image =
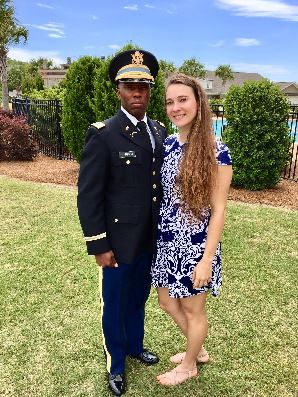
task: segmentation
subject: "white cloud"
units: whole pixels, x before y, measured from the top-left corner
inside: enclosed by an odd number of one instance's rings
[[[285,67],[278,65],[255,64],[241,63],[236,63],[232,65],[233,70],[238,71],[250,73],[258,73],[262,75],[284,75],[289,73],[289,72]]]
[[[224,40],[220,40],[218,43],[214,44],[210,44],[210,46],[214,47],[218,47],[223,45],[224,44]]]
[[[167,13],[173,14],[177,14],[177,12],[167,11]]]
[[[92,14],[92,19],[96,20],[97,18],[98,20],[98,17],[93,15]]]
[[[29,62],[32,59],[37,59],[40,57],[45,58],[49,58],[53,60],[55,64],[62,64],[67,63],[63,59],[59,57],[59,52],[57,51],[36,51],[21,49],[10,49],[8,55],[9,58],[25,62]]]
[[[224,9],[231,11],[235,15],[239,16],[252,17],[269,17],[283,19],[283,20],[298,21],[298,6],[288,4],[281,0],[215,0],[215,3],[219,8]]]
[[[117,50],[121,48],[119,45],[117,45],[113,44],[115,45],[110,45],[108,46],[109,48]]]
[[[148,5],[144,5],[146,6],[144,7],[151,8],[155,9],[156,7]]]
[[[257,46],[261,44],[260,41],[259,41],[255,39],[239,38],[238,37],[235,41],[235,45],[240,46]]]
[[[128,9],[130,10],[137,11],[138,10],[137,5],[133,5],[129,6],[125,6],[124,9]]]
[[[48,37],[57,38],[63,38],[66,36],[62,36],[57,34],[49,34]]]
[[[96,47],[94,46],[86,46],[83,48],[88,49],[93,49]]]
[[[64,35],[64,32],[60,29],[58,29],[54,27],[44,26],[40,25],[26,24],[26,26],[31,26],[36,28],[39,29],[47,31],[51,31],[56,32],[60,34]]]
[[[55,9],[55,7],[46,5],[39,3],[37,3],[37,5],[43,7],[51,9]]]
[[[49,24],[46,24],[44,25],[50,27],[55,28],[64,28],[65,26],[64,24],[60,23],[50,22]]]

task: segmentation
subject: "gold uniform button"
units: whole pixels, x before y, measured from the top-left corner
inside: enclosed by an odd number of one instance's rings
[[[118,221],[118,219],[115,219],[116,224]]]
[[[155,171],[153,171],[153,176],[155,176]]]
[[[153,189],[156,189],[156,184],[153,184]]]
[[[128,160],[127,159],[126,164],[130,164],[130,160]]]
[[[153,197],[153,198],[154,203],[157,199],[156,197]]]
[[[155,162],[155,158],[153,158],[152,161]]]

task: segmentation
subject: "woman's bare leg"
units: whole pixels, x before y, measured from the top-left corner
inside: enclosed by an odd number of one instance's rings
[[[192,376],[196,376],[196,361],[208,331],[208,325],[205,308],[207,293],[208,292],[191,297],[185,298],[181,298],[180,302],[187,319],[187,348],[185,357],[180,365],[177,366],[174,370],[161,375],[157,378],[162,384],[168,385],[172,385],[180,383]]]

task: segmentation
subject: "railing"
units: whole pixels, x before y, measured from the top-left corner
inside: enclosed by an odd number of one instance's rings
[[[289,149],[289,150],[291,154],[291,162],[286,166],[283,174],[283,178],[288,179],[293,179],[298,181],[298,105],[291,105],[290,109],[290,113],[289,117],[288,122],[292,137],[294,142]]]
[[[32,139],[38,144],[38,151],[49,156],[57,158],[61,160],[64,159],[75,160],[74,158],[67,148],[64,143],[64,138],[62,132],[61,120],[62,110],[62,101],[58,99],[51,100],[45,99],[12,98],[12,107],[14,115],[24,116],[28,119],[28,123],[32,128]]]

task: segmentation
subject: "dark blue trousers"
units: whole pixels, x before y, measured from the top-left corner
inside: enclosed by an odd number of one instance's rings
[[[103,338],[103,344],[108,373],[114,374],[123,372],[125,367],[125,359],[127,354],[132,355],[141,354],[144,350],[143,344],[144,332],[144,323],[145,311],[144,307],[150,293],[151,279],[150,273],[152,261],[152,254],[143,254],[138,257],[133,264],[124,264],[118,263],[118,268],[99,268],[99,283],[101,299],[101,314]]]

